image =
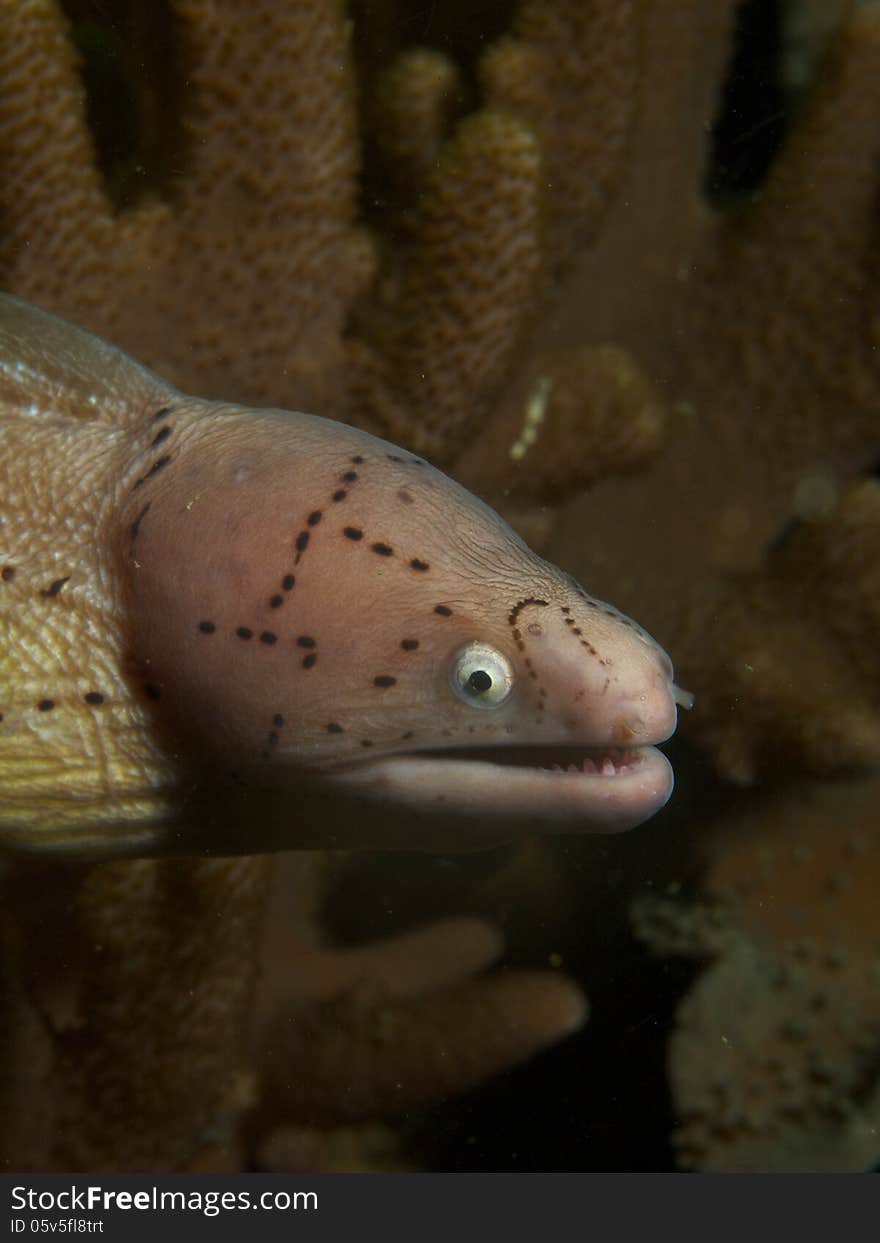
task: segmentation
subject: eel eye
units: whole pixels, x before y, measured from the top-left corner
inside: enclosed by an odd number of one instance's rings
[[[504,655],[490,646],[482,643],[471,643],[460,649],[453,659],[451,670],[451,680],[453,688],[460,698],[473,706],[484,708],[496,708],[506,701],[513,687],[514,675],[512,666]]]

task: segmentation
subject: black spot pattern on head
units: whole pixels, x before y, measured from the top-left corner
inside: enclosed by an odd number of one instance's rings
[[[405,651],[413,651],[417,649],[419,645],[419,640],[411,638],[402,639],[400,646]]]
[[[5,582],[12,582],[16,573],[16,568],[13,566],[4,566],[0,574],[0,579]]]
[[[397,493],[398,498],[405,504],[414,504],[414,497],[405,489],[399,489]]]
[[[519,601],[512,609],[508,617],[508,621],[511,626],[515,625],[519,614],[525,607],[530,606],[547,607],[547,601],[532,597],[528,597]]]
[[[134,486],[135,489],[139,487],[152,477],[159,473],[172,460],[170,455],[164,455],[157,459],[146,473],[137,480]]]
[[[373,741],[370,739],[361,739],[359,744],[363,747],[367,748],[373,746]]]
[[[373,685],[379,688],[387,688],[396,684],[397,679],[390,675],[379,675],[373,678]]]
[[[614,619],[619,623],[638,632],[642,629],[631,619],[614,608],[592,597],[577,583],[573,582],[573,587],[578,595],[595,610]],[[590,647],[583,639],[581,644],[586,647]],[[589,648],[595,654],[595,649]]]
[[[310,529],[315,527],[324,519],[323,509],[315,508],[307,515],[305,528],[299,531],[294,540],[296,553],[294,565],[298,565],[310,542]],[[395,556],[394,547],[382,540],[376,540],[369,545],[376,555],[388,558]],[[364,529],[354,526],[345,526],[342,533],[344,537],[354,542],[359,542],[365,538]],[[427,465],[420,458],[388,453],[386,459],[401,464],[408,462],[422,466]],[[345,469],[339,477],[340,482],[347,485],[355,483],[360,477],[355,469]],[[416,556],[409,560],[409,567],[418,572],[428,572],[431,567],[427,562]],[[332,501],[338,503],[348,498],[349,491],[347,487],[338,486],[332,493]],[[284,602],[283,595],[277,593],[269,595],[268,604],[271,609],[279,609]],[[263,631],[260,635],[260,641],[270,646],[276,643],[278,636],[270,631]],[[295,584],[295,576],[291,572],[282,578],[282,587],[285,592],[291,591]],[[302,661],[304,668],[313,668],[317,660],[317,652],[311,652]],[[249,627],[241,626],[234,632],[243,638],[252,638],[254,631]],[[406,503],[413,503],[413,495],[401,488],[397,496]],[[361,466],[366,460],[360,454],[350,457],[351,466]],[[452,610],[444,605],[438,605],[435,610],[440,615],[451,616]],[[302,647],[307,636],[302,636],[296,642]]]
[[[568,606],[561,606],[561,612],[565,614],[564,623],[569,628],[569,632],[578,638],[580,645],[584,648],[594,657],[598,659],[600,664],[605,665],[611,663],[604,658],[599,657],[598,651],[588,639],[584,638],[582,628],[577,626],[574,619],[569,615],[571,610]],[[600,607],[599,612],[608,612],[609,616],[617,616],[616,610],[606,610]],[[586,600],[590,600],[583,591],[578,588],[578,593]]]
[[[104,695],[96,691],[90,691],[85,694],[84,697],[85,702],[90,705],[100,705],[104,703],[105,699]]]
[[[272,719],[273,728],[269,731],[267,739],[267,751],[263,752],[264,756],[270,752],[277,747],[279,740],[279,735],[278,730],[284,726],[284,717],[279,713],[275,713]]]
[[[40,594],[44,597],[51,598],[57,596],[69,580],[71,576],[67,576],[54,580],[48,588],[44,589]]]
[[[199,621],[198,627],[199,631],[205,634],[213,634],[216,629],[216,624],[208,620]]]
[[[55,703],[52,699],[44,698],[38,702],[37,707],[39,711],[44,712],[50,711],[55,708]]]
[[[150,508],[151,504],[149,501],[141,510],[130,526],[130,538],[133,545],[138,536],[141,524],[143,519],[146,515]]]
[[[344,732],[343,726],[335,722],[330,722],[326,727],[328,733],[335,734],[339,734]]]
[[[297,644],[301,647],[310,649],[316,647],[316,641],[312,636],[302,635],[297,637]]]
[[[171,427],[167,425],[161,428],[151,442],[151,447],[156,447],[163,443],[171,434]]]

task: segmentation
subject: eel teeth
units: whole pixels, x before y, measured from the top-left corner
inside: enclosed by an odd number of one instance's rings
[[[542,771],[580,775],[587,774],[611,777],[632,766],[629,761],[636,758],[634,753],[619,750],[605,753],[595,758],[587,755],[579,764],[571,763],[565,766],[555,762],[549,767],[541,765]]]

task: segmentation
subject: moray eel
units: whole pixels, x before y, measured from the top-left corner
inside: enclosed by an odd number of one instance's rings
[[[418,456],[361,431],[317,416],[200,400],[183,394],[106,342],[13,297],[1,296],[0,324],[0,844],[8,851],[100,858],[165,853],[236,853],[308,846],[474,846],[531,831],[625,830],[665,804],[674,785],[670,765],[655,745],[670,737],[687,694],[675,687],[669,657],[645,631],[530,550],[494,511]]]

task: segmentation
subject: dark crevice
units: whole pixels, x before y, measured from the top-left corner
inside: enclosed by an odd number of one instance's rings
[[[109,198],[117,208],[128,207],[150,193],[168,192],[173,175],[179,171],[183,146],[174,24],[169,0],[152,0],[147,6],[137,0],[61,0],[61,7],[70,25],[86,97],[87,121],[96,150],[97,163]]]
[[[474,77],[476,64],[487,48],[511,28],[517,6],[514,0],[429,0],[400,7],[385,0],[352,0],[350,8],[356,31],[355,50],[363,68],[370,74],[387,67],[403,49],[417,47],[432,48],[449,57],[470,77]]]
[[[727,206],[753,194],[763,182],[786,134],[789,102],[783,84],[782,0],[744,0],[737,14],[732,52],[719,110],[711,132],[709,159],[703,188],[710,202],[719,207]]]
[[[350,8],[355,34],[353,46],[360,104],[358,109],[364,165],[362,179],[361,210],[364,220],[375,227],[380,237],[397,238],[402,223],[397,214],[411,209],[413,187],[396,185],[396,169],[387,167],[375,134],[376,119],[372,96],[377,82],[404,51],[426,48],[440,53],[455,65],[460,79],[454,100],[449,100],[448,119],[450,134],[457,120],[481,106],[479,64],[487,49],[511,30],[517,8],[515,0],[433,0],[401,7],[384,0],[352,0]]]

